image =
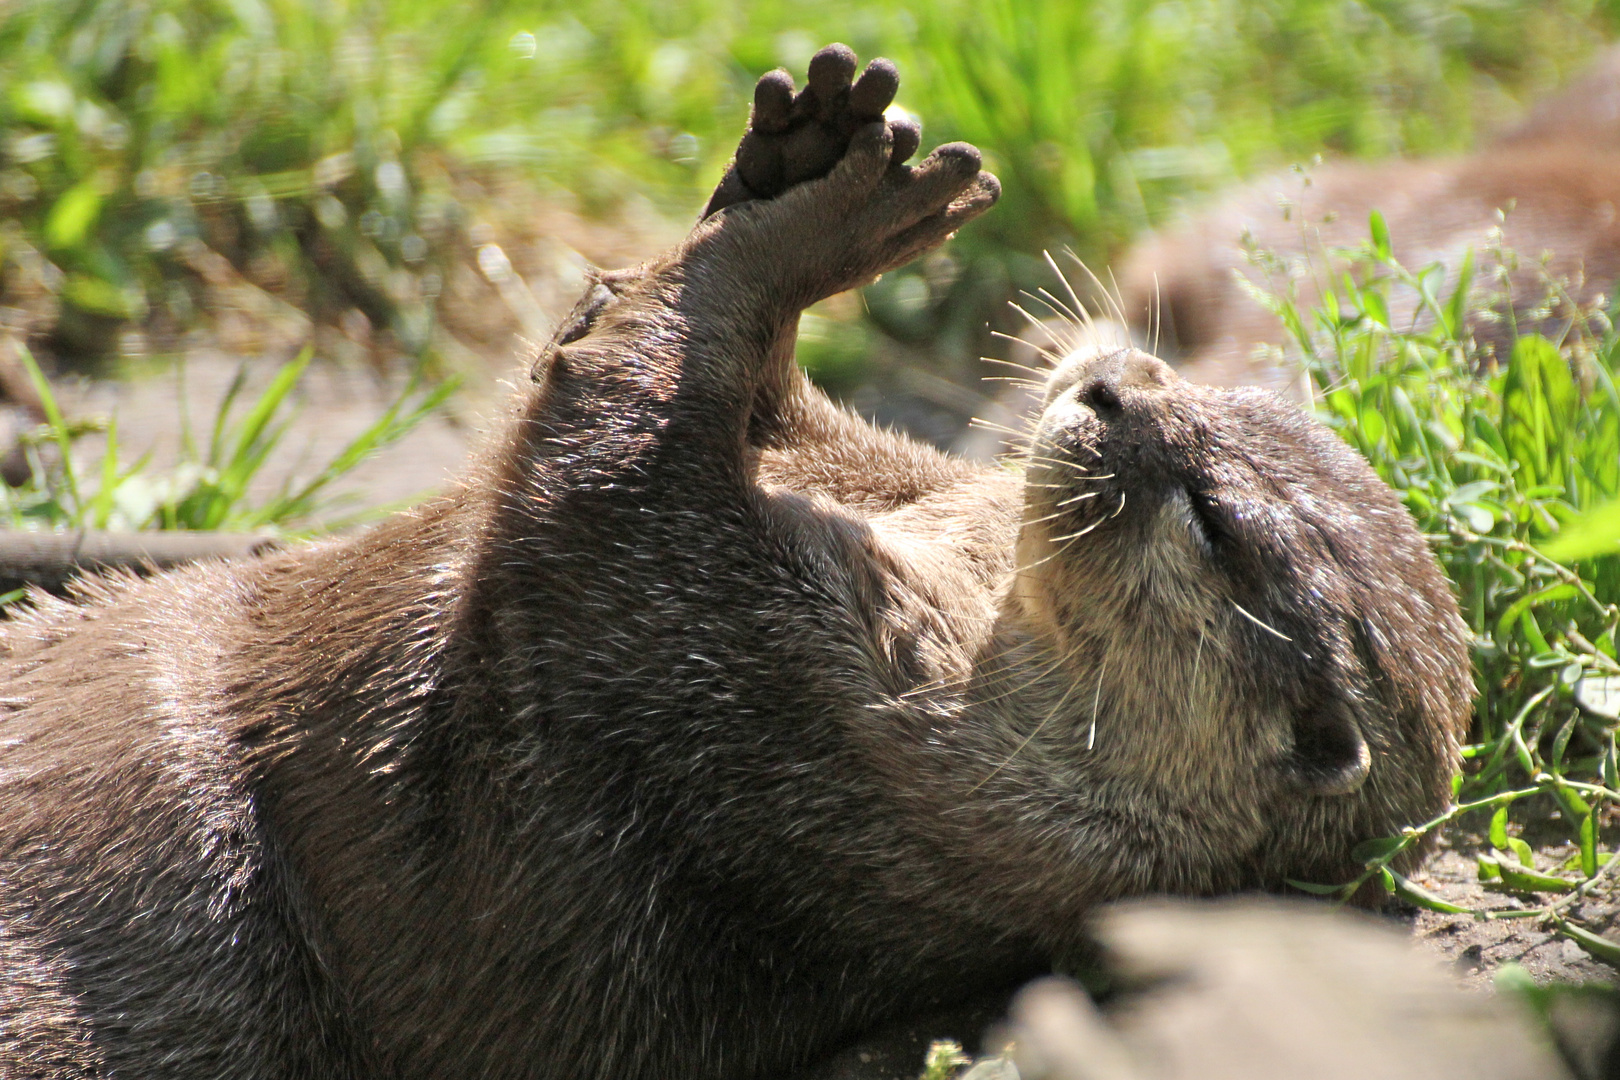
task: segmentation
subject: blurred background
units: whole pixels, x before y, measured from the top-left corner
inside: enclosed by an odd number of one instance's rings
[[[110,486],[98,522],[135,528],[161,518],[232,461],[247,469],[246,485],[304,483],[367,433],[404,445],[351,477],[368,505],[402,500],[443,481],[523,354],[573,302],[585,265],[625,266],[679,239],[719,178],[745,122],[754,79],[775,66],[801,77],[814,49],[833,39],[901,64],[900,104],[923,119],[925,147],[956,138],[976,143],[1005,186],[1002,204],[940,253],[806,316],[799,358],[821,384],[867,416],[950,446],[996,391],[981,356],[1006,354],[989,329],[1015,330],[1006,302],[1021,289],[1051,284],[1040,253],[1068,248],[1102,275],[1134,238],[1241,179],[1316,159],[1457,153],[1522,118],[1527,103],[1569,79],[1620,29],[1620,2],[1492,0],[822,0],[596,0],[592,3],[408,0],[14,0],[0,9],[0,381],[28,424],[55,408],[64,418],[45,449],[88,460]],[[12,513],[43,524],[77,519],[61,491]],[[35,357],[55,390],[42,406],[24,357]],[[259,429],[240,429],[268,392],[278,395]],[[256,524],[210,509],[202,524]]]

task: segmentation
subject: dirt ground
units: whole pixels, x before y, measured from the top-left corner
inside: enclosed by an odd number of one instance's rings
[[[1457,977],[1467,985],[1487,986],[1502,963],[1518,963],[1538,981],[1620,982],[1620,972],[1589,955],[1581,946],[1542,927],[1537,919],[1478,920],[1473,917],[1406,908],[1391,911],[1391,916],[1409,924],[1417,942],[1451,964]],[[1556,897],[1545,895],[1531,898],[1489,889],[1477,880],[1476,852],[1489,849],[1483,838],[1463,830],[1443,838],[1442,847],[1411,880],[1456,905],[1501,912],[1539,908]],[[1567,916],[1605,937],[1620,942],[1620,883],[1612,877],[1565,912]],[[1536,869],[1553,873],[1576,852],[1572,843],[1527,835],[1536,855]]]

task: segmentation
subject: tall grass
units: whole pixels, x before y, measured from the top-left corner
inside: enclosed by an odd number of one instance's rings
[[[1370,242],[1343,274],[1328,282],[1313,310],[1302,310],[1286,291],[1262,297],[1289,329],[1317,392],[1319,415],[1364,455],[1407,504],[1454,584],[1472,635],[1478,690],[1475,725],[1453,809],[1399,837],[1371,840],[1358,852],[1368,868],[1358,881],[1331,891],[1347,894],[1373,879],[1420,904],[1458,913],[1467,910],[1431,895],[1389,869],[1389,860],[1424,834],[1457,817],[1480,814],[1490,847],[1478,857],[1479,877],[1493,888],[1538,899],[1512,910],[1473,912],[1483,918],[1541,918],[1609,962],[1620,962],[1620,948],[1572,919],[1569,908],[1620,867],[1620,853],[1605,851],[1599,827],[1620,796],[1615,730],[1620,724],[1620,544],[1586,545],[1582,558],[1559,554],[1558,540],[1620,495],[1620,339],[1603,303],[1580,310],[1554,280],[1545,283],[1552,299],[1508,296],[1505,271],[1493,281],[1476,281],[1471,258],[1459,267],[1406,268],[1393,258],[1383,220],[1373,215]],[[1560,822],[1576,852],[1562,867],[1538,868],[1528,843],[1508,829],[1510,822],[1549,818]],[[1474,331],[1536,309],[1569,313],[1563,323],[1538,322],[1541,333],[1521,332],[1502,358],[1480,350]],[[1512,265],[1512,253],[1495,251],[1490,266]],[[1416,311],[1402,322],[1390,312]]]
[[[68,421],[33,356],[24,348],[20,357],[41,400],[46,422],[22,440],[30,474],[17,488],[0,484],[0,525],[23,530],[97,529],[126,532],[152,529],[254,531],[301,537],[346,523],[330,519],[343,500],[332,497],[332,487],[370,455],[400,440],[446,401],[457,385],[452,378],[426,390],[412,379],[377,418],[310,475],[286,478],[268,494],[259,490],[267,462],[288,431],[295,414],[292,395],[314,356],[308,349],[276,369],[265,388],[249,401],[242,396],[248,373],[244,365],[218,402],[204,442],[185,429],[179,459],[166,469],[152,468],[148,455],[129,465],[121,462],[116,417],[106,422],[104,447],[94,459],[79,453],[79,438],[96,428]],[[373,515],[363,512],[354,521]]]
[[[15,223],[4,234],[6,285],[37,275],[55,297],[55,344],[69,353],[105,352],[113,329],[133,321],[188,326],[203,298],[198,282],[201,250],[224,254],[239,268],[277,279],[283,292],[316,315],[356,307],[412,354],[428,347],[428,313],[456,208],[432,183],[419,152],[430,147],[431,112],[472,68],[502,8],[493,4],[448,21],[441,5],[249,0],[221,4],[207,0],[45,0],[10,5],[0,19],[0,212]]]
[[[183,328],[197,316],[200,244],[319,316],[357,307],[407,354],[431,353],[434,315],[449,263],[471,255],[455,178],[467,170],[506,168],[573,194],[588,213],[647,198],[671,216],[692,214],[719,173],[744,122],[752,79],[779,63],[801,72],[815,46],[835,38],[904,63],[903,102],[926,120],[937,138],[969,138],[985,149],[1006,185],[1004,206],[971,233],[960,255],[980,270],[928,277],[924,308],[935,316],[958,309],[963,287],[983,290],[1043,248],[1066,243],[1090,259],[1105,255],[1189,194],[1326,149],[1353,154],[1454,148],[1469,141],[1479,111],[1570,69],[1614,23],[1610,7],[1566,0],[1545,4],[1465,0],[1346,4],[1331,0],[969,0],[786,3],[781,0],[604,0],[598,3],[406,0],[20,0],[0,12],[0,214],[5,219],[0,292],[46,292],[59,348],[106,352],[119,328],[138,321]],[[877,308],[911,293],[874,293]]]

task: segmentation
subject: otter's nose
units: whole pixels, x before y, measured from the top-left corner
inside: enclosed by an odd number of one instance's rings
[[[1134,391],[1156,392],[1169,387],[1178,377],[1167,364],[1155,357],[1137,350],[1130,349],[1099,357],[1085,367],[1076,382],[1076,398],[1102,416],[1119,412]]]

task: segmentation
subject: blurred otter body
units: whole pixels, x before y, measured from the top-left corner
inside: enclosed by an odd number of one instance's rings
[[[0,739],[0,1074],[59,1077],[776,1076],[938,992],[1031,973],[1081,937],[1083,914],[1101,899],[1149,891],[1204,892],[1348,873],[1353,842],[1429,815],[1445,802],[1471,691],[1462,627],[1446,584],[1394,497],[1344,445],[1271,396],[1188,386],[1157,361],[1129,351],[1074,358],[1055,373],[1026,473],[973,467],[861,423],[814,391],[790,361],[796,315],[810,303],[908,261],[990,206],[997,192],[970,147],[943,147],[913,170],[890,160],[913,139],[862,110],[830,176],[794,182],[772,201],[737,197],[666,258],[600,279],[539,365],[507,428],[459,490],[363,535],[239,564],[197,567],[154,579],[90,581],[76,604],[47,600],[5,626]],[[810,75],[826,113],[863,97],[843,78]]]
[[[1469,157],[1371,163],[1338,162],[1254,182],[1218,199],[1213,206],[1143,239],[1126,256],[1121,274],[1123,306],[1137,340],[1156,339],[1189,379],[1216,385],[1261,385],[1286,390],[1298,374],[1279,366],[1274,356],[1255,357],[1262,345],[1281,345],[1287,336],[1279,320],[1256,303],[1237,279],[1240,274],[1264,289],[1277,285],[1250,258],[1246,246],[1274,256],[1295,281],[1302,307],[1316,302],[1321,285],[1346,266],[1336,249],[1353,249],[1367,241],[1369,214],[1377,209],[1387,221],[1394,257],[1413,272],[1438,261],[1447,268],[1452,284],[1468,250],[1476,252],[1475,290],[1490,302],[1503,289],[1523,328],[1560,330],[1577,314],[1558,303],[1550,316],[1533,312],[1549,300],[1549,284],[1563,284],[1577,306],[1607,295],[1620,277],[1620,50],[1606,53],[1588,75],[1537,107],[1526,120]],[[1512,324],[1505,321],[1472,325],[1476,337],[1500,351],[1511,345]],[[1400,325],[1419,315],[1409,289],[1394,293],[1392,315]],[[1505,282],[1496,281],[1496,247],[1516,255]]]

